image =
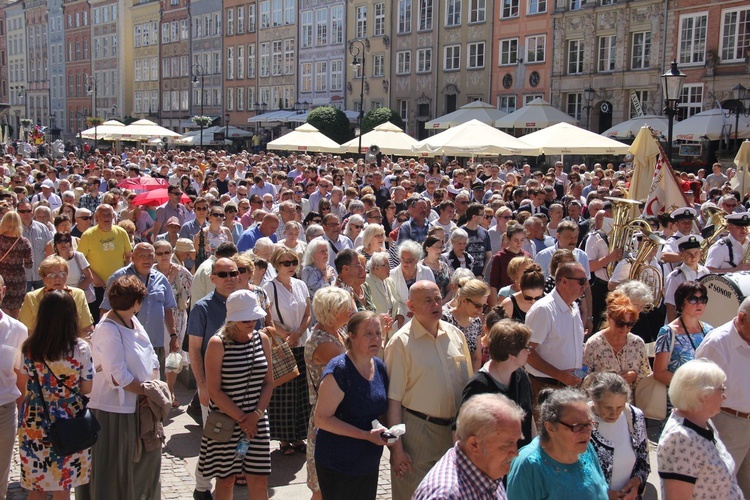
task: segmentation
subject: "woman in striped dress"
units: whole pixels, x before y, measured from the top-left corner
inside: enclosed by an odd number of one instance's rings
[[[207,479],[216,478],[215,500],[233,499],[234,478],[239,474],[244,474],[253,499],[268,498],[268,477],[271,472],[269,423],[265,412],[271,396],[273,384],[270,341],[266,334],[255,330],[256,321],[267,314],[259,305],[256,294],[249,290],[239,290],[229,296],[226,303],[227,313],[226,323],[209,342],[205,358],[206,381],[210,398],[209,412],[219,411],[234,419],[235,423],[231,437],[228,442],[219,442],[204,435],[201,440],[199,470]],[[243,444],[247,444],[246,454],[241,452]]]

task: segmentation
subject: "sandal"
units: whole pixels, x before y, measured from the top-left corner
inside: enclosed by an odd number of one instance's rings
[[[237,475],[236,477],[235,475],[235,482],[234,480],[235,485],[240,486],[247,486],[247,480],[245,476],[241,475]]]
[[[295,451],[302,453],[306,453],[306,449],[307,449],[306,445],[304,441],[300,441],[296,443],[294,443],[291,445]]]
[[[283,455],[289,456],[294,454],[295,450],[294,446],[291,444],[285,444],[287,445],[283,445],[279,448]]]
[[[173,397],[172,400],[172,408],[177,408],[181,405],[180,404],[176,397]]]

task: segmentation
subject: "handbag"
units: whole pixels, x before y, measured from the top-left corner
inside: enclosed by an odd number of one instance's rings
[[[653,370],[650,375],[638,381],[635,390],[635,406],[641,409],[645,417],[656,420],[662,420],[666,418],[667,414],[667,386],[654,378]],[[675,344],[675,335],[674,330],[670,328],[671,332],[671,340],[669,353],[670,357]]]
[[[274,379],[273,386],[275,388],[288,382],[300,375],[300,372],[293,354],[289,345],[275,334],[269,334],[272,344],[271,351],[273,378]],[[278,298],[276,284],[272,282],[274,290],[274,300],[280,323],[284,323],[278,304]]]
[[[48,423],[47,437],[53,449],[58,456],[65,457],[92,447],[98,439],[98,433],[101,428],[95,416],[87,407],[88,398],[76,390],[69,389],[79,395],[85,407],[75,417],[66,419],[56,419],[53,423],[50,419],[49,413],[36,369],[34,367],[35,382],[38,388],[45,419]],[[55,378],[60,380],[44,361],[45,365]]]

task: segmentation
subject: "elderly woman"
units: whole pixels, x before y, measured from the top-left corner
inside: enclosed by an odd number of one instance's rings
[[[590,373],[614,371],[627,381],[632,391],[637,381],[648,376],[652,373],[649,363],[645,345],[641,338],[629,332],[638,319],[638,310],[624,293],[615,291],[606,298],[606,323],[604,329],[594,334],[584,345],[584,366],[588,367]]]
[[[196,250],[191,239],[187,238],[179,238],[175,244],[172,258],[172,262],[187,268],[185,264],[186,261],[195,259]]]
[[[335,270],[329,264],[329,246],[324,238],[316,238],[311,240],[306,249],[302,261],[302,269],[300,277],[308,287],[310,294],[314,297],[315,293],[322,288],[332,285],[335,280],[336,276]]]
[[[137,409],[140,397],[145,396],[144,383],[159,379],[159,363],[148,334],[136,316],[147,293],[146,286],[133,274],[114,279],[108,291],[108,299],[112,309],[104,314],[92,336],[93,360],[96,371],[89,404],[101,426],[97,442],[92,449],[92,474],[90,486],[90,499],[111,496],[116,492],[119,499],[157,498],[160,494],[161,447],[150,450],[137,446],[137,442],[140,438],[137,421]],[[140,459],[135,461],[136,448],[140,448]]]
[[[368,285],[370,290],[373,303],[378,314],[385,314],[391,317],[394,315],[396,303],[396,295],[395,286],[390,276],[390,267],[387,252],[382,251],[373,254],[367,266],[367,277],[365,281]],[[387,337],[388,332],[384,332],[385,336]]]
[[[355,309],[350,295],[344,289],[328,287],[321,290],[314,296],[312,307],[318,322],[312,331],[310,338],[305,346],[305,362],[307,369],[307,379],[312,414],[315,410],[322,373],[330,360],[344,352],[346,339],[345,328],[350,316]],[[311,417],[308,428],[307,443],[307,483],[315,499],[321,498],[314,461],[316,429],[314,423],[314,418]],[[290,447],[283,453],[290,454],[295,451]]]
[[[268,498],[268,477],[271,472],[269,423],[266,412],[273,389],[273,376],[271,358],[271,342],[264,332],[255,330],[256,321],[267,314],[258,304],[256,294],[248,290],[238,290],[229,295],[226,301],[226,322],[209,341],[205,356],[206,383],[210,397],[209,412],[221,412],[235,421],[230,439],[226,443],[209,438],[204,432],[201,441],[198,469],[206,479],[216,478],[215,500],[232,500],[236,475],[244,474],[253,498]],[[247,444],[246,453],[239,452],[239,444]]]
[[[656,353],[654,361],[654,378],[668,386],[676,370],[682,365],[696,357],[695,352],[705,336],[714,328],[710,325],[699,321],[706,309],[708,301],[707,291],[704,284],[694,281],[687,281],[680,284],[675,291],[675,308],[680,316],[660,329],[656,341]]]
[[[43,287],[27,294],[24,299],[18,318],[31,332],[34,328],[38,314],[40,304],[45,294],[52,290],[64,290],[70,294],[74,300],[78,313],[78,325],[82,336],[89,336],[94,328],[94,321],[89,309],[85,294],[81,289],[67,287],[68,267],[68,262],[60,256],[53,255],[44,259],[39,267],[39,274],[42,279]]]
[[[304,282],[293,277],[299,262],[296,252],[283,246],[277,246],[273,251],[270,261],[277,273],[275,278],[263,286],[271,301],[271,309],[276,333],[291,349],[300,373],[296,378],[275,388],[269,407],[269,416],[271,428],[271,439],[280,441],[281,450],[285,453],[291,445],[294,451],[304,452],[306,448],[304,442],[309,421],[310,407],[304,358],[305,345],[308,339],[311,313],[309,291]]]
[[[364,227],[364,218],[360,215],[351,215],[348,220],[346,224],[343,232],[344,236],[346,236],[353,242],[357,242],[354,244],[359,244],[358,238],[360,235]],[[351,211],[351,205],[350,208]]]
[[[603,472],[609,486],[610,498],[636,499],[643,490],[650,472],[649,455],[645,418],[641,410],[627,403],[630,398],[630,386],[623,377],[611,372],[599,372],[586,379],[587,391],[590,398],[590,407],[599,426],[592,434],[592,443],[596,451]]]
[[[504,309],[506,316],[521,323],[525,322],[526,314],[533,305],[535,303],[544,296],[544,287],[545,279],[541,267],[537,264],[530,263],[527,267],[520,272],[519,280],[520,290],[505,298],[500,305]],[[519,268],[530,262],[529,257],[517,257],[511,260],[511,264],[518,259],[523,259],[519,264]],[[509,264],[509,275],[511,266]]]
[[[728,500],[738,500],[744,497],[738,485],[734,471],[735,463],[715,429],[710,419],[719,413],[724,399],[726,376],[720,367],[711,361],[700,359],[689,361],[678,368],[671,380],[669,395],[675,410],[668,419],[660,437],[657,452],[658,471],[662,482],[662,499],[667,500],[718,498]]]
[[[296,221],[290,221],[285,224],[283,233],[285,237],[279,243],[297,252],[300,259],[302,259],[306,249],[307,245],[300,237],[303,229],[302,224]]]
[[[608,486],[593,446],[590,442],[592,434],[598,425],[592,414],[585,394],[579,390],[571,388],[556,389],[546,388],[539,393],[539,435],[528,445],[521,449],[518,456],[513,462],[507,478],[507,497],[528,500],[579,498],[589,500],[608,500]]]
[[[382,435],[384,428],[373,428],[372,421],[385,415],[387,408],[388,376],[383,361],[376,357],[382,343],[381,325],[377,315],[369,310],[353,314],[347,326],[346,352],[333,358],[323,372],[313,424],[318,428],[315,455],[315,462],[322,498],[375,500],[377,493],[380,460],[386,441]]]
[[[452,271],[453,272],[460,268],[472,269],[474,259],[470,254],[466,253],[466,248],[468,244],[468,233],[459,227],[451,232],[450,239],[450,250],[443,255],[443,259],[449,264]]]
[[[2,309],[13,318],[17,318],[26,292],[26,278],[25,269],[31,269],[33,265],[32,250],[30,242],[23,235],[23,227],[21,219],[18,213],[13,210],[5,214],[0,222],[0,271],[5,283],[6,291],[2,301]]]
[[[406,303],[408,298],[409,288],[415,283],[422,280],[435,281],[432,271],[427,267],[419,263],[422,257],[422,247],[415,241],[408,240],[401,243],[398,249],[398,255],[400,264],[390,271],[390,276],[395,285],[396,297],[396,304],[395,317],[399,328],[406,322],[406,318],[410,316],[408,310]]]
[[[378,224],[370,224],[362,231],[362,246],[358,247],[356,251],[360,254],[364,256],[368,263],[371,258],[374,253],[385,251],[385,232],[382,226]]]
[[[454,300],[443,308],[442,320],[447,322],[458,328],[464,334],[472,359],[473,371],[477,371],[481,365],[481,346],[478,346],[478,339],[482,331],[482,320],[484,311],[487,304],[490,291],[486,283],[480,280],[472,278],[460,282]]]
[[[536,434],[536,430],[533,424],[533,399],[530,380],[524,368],[527,362],[531,348],[529,341],[531,334],[531,330],[523,324],[505,319],[495,323],[490,329],[487,341],[489,353],[491,359],[478,370],[470,380],[464,389],[462,397],[462,404],[475,395],[486,393],[498,393],[506,396],[518,404],[526,412],[522,425],[523,438],[518,443],[519,448],[529,444]]]

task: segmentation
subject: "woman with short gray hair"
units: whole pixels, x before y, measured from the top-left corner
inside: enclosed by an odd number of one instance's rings
[[[660,437],[657,452],[658,469],[662,484],[662,499],[667,500],[693,498],[718,498],[730,500],[744,499],[734,472],[735,463],[714,427],[710,419],[719,413],[725,398],[726,375],[718,365],[706,359],[696,359],[683,364],[675,371],[669,386],[669,397],[675,409],[668,419]]]
[[[591,500],[608,500],[607,484],[595,451],[590,441],[592,433],[598,425],[590,411],[585,393],[574,388],[552,389],[548,388],[541,391],[538,397],[540,407],[539,434],[530,444],[521,449],[518,456],[513,462],[507,478],[507,498],[522,498],[526,500],[576,498]]]
[[[409,288],[418,281],[425,280],[435,282],[434,276],[431,269],[419,263],[422,257],[423,250],[420,244],[414,241],[408,240],[401,243],[398,249],[398,253],[400,264],[390,271],[390,276],[394,283],[395,287],[396,297],[395,318],[399,328],[404,325],[408,310],[406,303],[408,298]]]
[[[449,243],[450,241],[449,249],[443,256],[443,260],[447,261],[451,268],[452,272],[463,268],[468,269],[472,269],[474,259],[470,254],[466,252],[469,237],[467,232],[464,229],[458,228],[451,232]]]

